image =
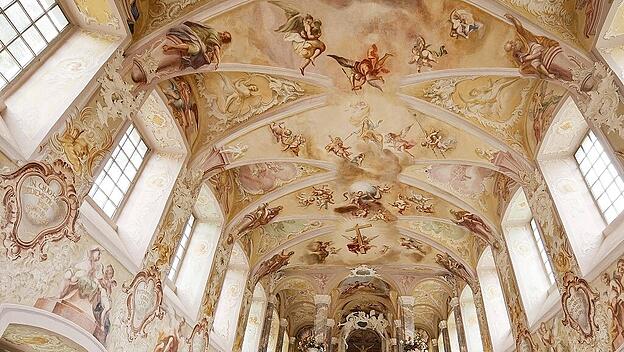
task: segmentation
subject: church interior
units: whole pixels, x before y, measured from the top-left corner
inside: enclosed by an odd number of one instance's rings
[[[0,0],[0,352],[624,352],[624,0]]]

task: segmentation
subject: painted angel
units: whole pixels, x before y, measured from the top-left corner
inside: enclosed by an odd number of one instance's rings
[[[479,29],[483,26],[483,25],[475,20],[473,15],[469,11],[462,9],[456,9],[451,12],[449,20],[451,24],[450,36],[454,38],[458,38],[462,37],[468,39],[470,33]]]
[[[354,60],[335,55],[327,55],[337,61],[342,67],[350,69],[351,75],[347,74],[353,91],[357,91],[362,89],[365,83],[373,87],[383,91],[382,87],[380,83],[386,83],[382,75],[391,71],[384,67],[386,60],[393,54],[387,53],[380,58],[376,44],[372,44],[367,53],[367,57],[359,61]]]
[[[432,68],[433,64],[437,63],[436,58],[443,56],[447,54],[444,44],[440,46],[437,52],[432,49],[430,44],[426,43],[425,39],[420,35],[416,37],[416,41],[412,48],[411,53],[411,57],[407,64],[415,64],[417,68],[417,72],[420,73],[423,67]]]
[[[408,150],[413,148],[416,144],[416,142],[406,139],[408,133],[413,125],[409,125],[401,130],[397,133],[391,132],[387,133],[386,137],[386,141],[389,143],[391,147],[399,152],[404,152],[408,154],[413,157],[415,156]]]
[[[305,69],[310,64],[314,65],[314,60],[326,50],[326,45],[320,39],[322,32],[321,28],[322,22],[309,14],[302,14],[297,10],[292,8],[280,1],[268,1],[279,7],[284,11],[287,18],[286,22],[274,31],[284,33],[284,40],[292,43],[293,48],[296,53],[304,59],[300,69],[301,74],[305,76]]]

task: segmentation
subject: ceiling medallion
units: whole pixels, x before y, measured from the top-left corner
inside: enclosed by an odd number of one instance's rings
[[[379,277],[379,276],[376,270],[367,266],[368,265],[361,265],[359,266],[351,269],[351,273],[348,277],[355,277],[366,278]]]

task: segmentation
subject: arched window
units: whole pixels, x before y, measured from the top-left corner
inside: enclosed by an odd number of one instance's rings
[[[463,290],[460,296],[460,304],[464,328],[465,330],[468,352],[479,352],[483,351],[483,348],[477,313],[475,305],[473,293],[470,287],[467,285]]]
[[[112,136],[117,141],[110,155],[98,167],[95,181],[85,202],[83,202],[80,209],[85,225],[92,236],[108,250],[120,254],[118,260],[131,271],[139,268],[148,248],[159,228],[161,218],[168,209],[168,200],[174,189],[178,176],[184,177],[183,171],[187,150],[173,116],[155,90],[147,98],[139,111],[116,136]],[[162,137],[167,135],[165,144]]]
[[[221,292],[219,298],[213,324],[213,328],[216,338],[216,343],[225,351],[231,351],[234,342],[241,304],[249,269],[246,256],[239,244],[236,244],[233,249]]]
[[[120,209],[127,198],[127,194],[135,182],[144,165],[149,149],[140,133],[132,123],[129,124],[117,145],[101,170],[90,190],[89,195],[108,218],[115,219],[118,215]]]
[[[558,294],[552,273],[552,267],[548,257],[543,249],[543,243],[539,231],[534,231],[534,226],[531,225],[533,217],[523,190],[519,189],[512,198],[502,221],[503,230],[522,299],[528,318],[529,324],[533,324],[557,304]]]
[[[0,91],[12,81],[50,45],[60,34],[68,28],[69,23],[65,15],[55,0],[5,0],[0,2]]]
[[[195,318],[199,310],[203,294],[211,271],[213,259],[223,224],[223,217],[218,203],[208,185],[203,185],[199,192],[198,199],[185,225],[168,277],[168,284],[174,290],[181,305],[189,318]]]
[[[253,297],[247,322],[242,351],[245,352],[257,352],[261,333],[264,321],[264,314],[266,307],[266,294],[261,284],[256,284],[253,295]]]
[[[624,208],[624,183],[619,165],[615,163],[615,154],[600,131],[590,129],[585,119],[572,99],[568,98],[554,118],[541,143],[537,157],[540,168],[546,181],[582,273],[586,276],[607,253],[615,247],[622,239],[617,236],[609,239],[610,234],[618,232],[624,218],[619,216]]]
[[[482,254],[477,266],[477,272],[482,293],[491,340],[495,351],[506,351],[513,343],[513,339],[511,333],[511,327],[506,305],[492,252],[491,247],[487,247]]]

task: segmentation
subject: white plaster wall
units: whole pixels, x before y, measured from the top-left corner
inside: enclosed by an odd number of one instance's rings
[[[456,322],[454,313],[451,313],[448,318],[447,323],[447,327],[449,335],[450,341],[450,351],[452,352],[456,351],[460,351],[457,330]]]
[[[266,302],[261,298],[256,298],[254,297],[247,322],[242,351],[245,352],[257,352],[264,320],[264,313],[266,309]]]
[[[219,345],[229,352],[232,348],[235,338],[239,314],[249,269],[245,256],[240,246],[235,245],[225,277],[219,300],[215,314],[215,319],[213,325],[213,331],[220,341]]]
[[[182,160],[159,154],[150,154],[144,168],[138,177],[135,185],[132,189],[117,221],[118,232],[127,249],[130,256],[136,263],[140,264],[156,230],[182,165]]]
[[[518,283],[524,307],[528,318],[529,324],[533,324],[541,316],[542,308],[548,297],[548,291],[551,286],[546,275],[540,256],[531,231],[527,224],[524,226],[505,226],[504,231],[512,262]]]
[[[74,101],[88,84],[118,46],[120,41],[111,41],[96,37],[80,30],[72,29],[66,40],[60,44],[56,51],[49,56],[46,61],[25,80],[22,85],[5,99],[6,110],[2,113],[2,117],[19,150],[24,158],[29,158],[62,115],[69,109]]]
[[[188,248],[175,283],[178,297],[188,311],[190,316],[194,317],[198,314],[206,283],[209,276],[220,233],[220,225],[214,223],[198,222],[195,226]]]
[[[603,241],[602,232],[606,225],[578,168],[576,161],[571,157],[540,162],[544,176],[547,182],[567,235],[582,272],[585,276],[591,270],[596,255]]]
[[[482,352],[483,348],[476,308],[475,306],[473,292],[467,285],[462,292],[460,299],[460,304],[465,331],[467,343],[468,352]]]
[[[477,271],[483,297],[488,324],[493,347],[495,352],[504,351],[512,344],[510,323],[506,305],[491,249],[488,247],[483,253],[477,267]]]
[[[277,343],[277,339],[279,332],[279,320],[280,320],[276,310],[273,310],[272,317],[270,333],[268,343],[267,352],[277,352],[279,351],[276,351]]]

